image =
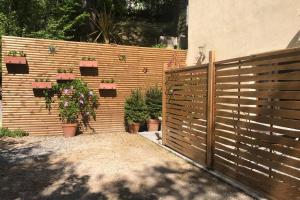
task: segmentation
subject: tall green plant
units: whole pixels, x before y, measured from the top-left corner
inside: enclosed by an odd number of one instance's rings
[[[125,119],[128,124],[137,123],[141,123],[145,122],[148,118],[147,105],[146,107],[145,101],[140,89],[134,89],[136,90],[132,90],[130,97],[127,98],[125,102]]]
[[[162,114],[162,93],[161,89],[157,86],[153,87],[150,87],[146,92],[145,98],[145,102],[147,106],[148,114],[149,112],[149,117],[152,119],[158,119]]]

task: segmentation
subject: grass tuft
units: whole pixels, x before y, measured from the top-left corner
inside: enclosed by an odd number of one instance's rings
[[[25,131],[20,129],[14,130],[10,130],[7,128],[0,128],[0,137],[22,137],[30,135]]]

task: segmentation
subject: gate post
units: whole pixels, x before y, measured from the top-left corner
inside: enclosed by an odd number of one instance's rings
[[[166,62],[163,66],[162,85],[162,123],[161,127],[162,133],[162,144],[165,145],[166,145],[167,132],[166,123],[166,92],[166,70],[168,69],[168,65]]]
[[[216,105],[215,98],[215,89],[216,91],[215,84],[215,52],[210,50],[209,55],[208,76],[208,86],[207,107],[207,149],[206,160],[206,164],[208,168],[213,168],[214,147],[214,143],[215,137],[214,139],[215,119],[215,103]]]

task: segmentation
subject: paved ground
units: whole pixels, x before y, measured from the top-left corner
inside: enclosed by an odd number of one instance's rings
[[[43,199],[55,200],[68,199],[73,200],[77,199],[100,200],[112,199],[131,200],[190,200],[213,199],[222,200],[227,199],[248,200],[252,198],[201,170],[191,165],[141,136],[140,135],[118,134],[96,135],[79,136],[69,139],[61,137],[27,137],[19,139],[0,139],[0,200],[6,200],[15,199],[19,200],[24,199],[28,200]]]

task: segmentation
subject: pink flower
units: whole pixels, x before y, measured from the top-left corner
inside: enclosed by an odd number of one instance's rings
[[[92,96],[93,96],[93,91],[89,91],[89,95]]]
[[[64,107],[67,107],[68,106],[68,102],[66,102],[68,101],[64,102]]]
[[[83,104],[84,103],[83,100],[78,101],[81,103],[79,104]]]
[[[64,94],[68,94],[68,89],[64,89]]]

